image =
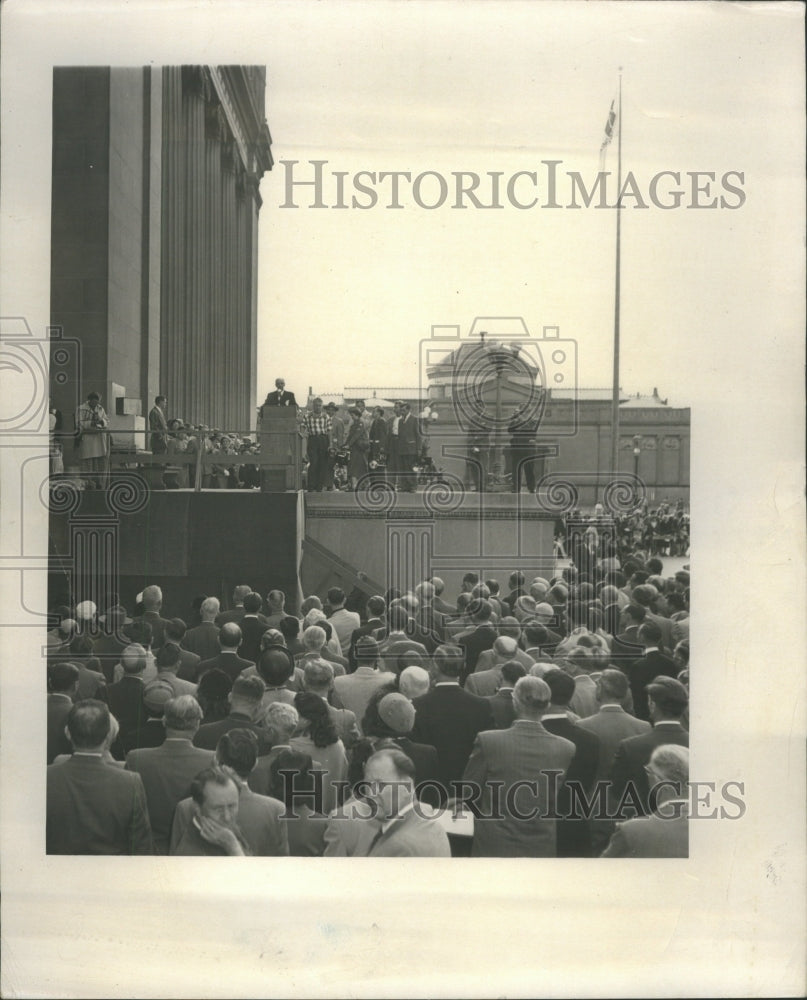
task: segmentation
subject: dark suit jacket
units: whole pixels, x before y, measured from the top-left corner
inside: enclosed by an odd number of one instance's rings
[[[126,770],[140,774],[145,790],[154,841],[155,853],[167,856],[174,811],[178,802],[190,795],[191,782],[199,772],[212,765],[213,759],[211,752],[194,747],[190,740],[171,738],[154,748],[132,750],[126,757]]]
[[[355,645],[358,639],[364,636],[370,635],[377,630],[383,628],[384,622],[378,618],[371,618],[363,625],[353,631],[351,637],[350,645],[347,654],[348,661],[351,673],[355,670],[357,665],[355,655]]]
[[[449,783],[461,779],[477,735],[480,731],[493,728],[493,714],[488,700],[471,695],[456,684],[439,685],[413,701],[416,712],[415,724],[411,736],[414,741],[434,746],[438,755],[438,774],[447,796],[454,794]]]
[[[48,854],[144,855],[153,854],[152,837],[144,788],[140,776],[103,762],[101,757],[74,755],[63,763],[50,766],[47,772],[46,849]]]
[[[144,703],[144,684],[140,679],[126,675],[116,683],[107,686],[107,702],[110,712],[117,718],[120,728],[119,736],[112,748],[114,756],[118,759],[123,759],[125,753],[139,745],[139,734],[145,724],[149,714]]]
[[[464,780],[473,784],[475,790],[468,799],[475,799],[474,837],[471,856],[484,857],[554,857],[556,853],[556,820],[549,815],[554,783],[560,782],[575,754],[574,744],[547,731],[541,723],[517,719],[509,729],[483,732],[478,735],[464,774]],[[520,781],[536,782],[536,787],[523,786],[508,807],[507,791]],[[500,794],[494,791],[497,787],[494,782],[502,782]],[[562,772],[557,779],[546,772]]]
[[[466,677],[475,670],[477,660],[481,652],[492,648],[495,641],[498,637],[498,631],[490,624],[481,624],[471,634],[460,640],[459,645],[465,650],[465,667],[463,675],[463,683]]]
[[[624,631],[614,636],[612,640],[610,659],[612,663],[627,671],[631,663],[643,655],[643,645],[637,638],[638,626],[631,626]]]
[[[295,406],[297,405],[294,393],[290,392],[284,390],[282,400],[280,399],[279,390],[274,390],[268,394],[264,403],[261,407],[261,418],[263,414],[264,407],[287,406]]]
[[[491,706],[496,729],[505,729],[509,728],[515,718],[515,710],[513,704],[513,688],[504,688],[497,691],[494,695],[487,698]]]
[[[628,673],[636,717],[643,720],[649,720],[649,711],[647,695],[645,688],[656,676],[663,675],[675,678],[678,672],[678,668],[673,660],[669,657],[657,650],[651,650],[631,663],[628,669]]]
[[[410,455],[419,453],[421,438],[418,426],[418,419],[410,413],[406,419],[399,420],[398,429],[398,455]]]
[[[433,608],[442,615],[447,615],[449,616],[456,615],[456,607],[446,603],[440,596],[434,596],[432,603]]]
[[[219,627],[212,622],[202,622],[201,624],[187,631],[181,642],[182,647],[198,655],[203,660],[215,657],[221,649],[218,641]]]
[[[426,744],[414,742],[406,737],[398,737],[393,740],[412,761],[415,766],[415,788],[417,797],[430,804],[439,805],[440,795],[434,783],[439,782],[439,764],[437,750],[432,746]]]
[[[166,619],[162,618],[159,612],[149,611],[143,613],[143,615],[135,618],[134,622],[141,621],[146,622],[151,625],[153,632],[153,638],[151,647],[154,651],[162,646],[165,638],[164,634],[165,628],[169,623]]]
[[[653,727],[649,732],[623,740],[617,748],[610,773],[609,804],[614,810],[631,782],[639,801],[639,810],[632,808],[631,801],[626,801],[625,808],[618,818],[622,819],[631,818],[637,815],[647,815],[650,811],[648,804],[649,787],[646,773],[644,767],[649,761],[653,751],[657,747],[666,744],[672,744],[689,747],[689,733],[678,723],[668,723],[664,722]]]
[[[242,632],[242,641],[238,654],[253,662],[257,662],[260,648],[260,639],[269,627],[261,618],[249,616],[241,619],[240,624]]]
[[[197,732],[193,741],[194,746],[207,750],[215,750],[221,737],[226,733],[235,728],[243,728],[254,732],[259,741],[259,756],[266,754],[271,748],[268,743],[268,732],[256,725],[247,717],[238,713],[232,713],[224,719],[202,725]]]
[[[122,653],[128,643],[120,641],[115,635],[100,634],[94,642],[93,647],[94,656],[98,659],[101,664],[100,668],[104,675],[107,682],[112,683],[114,666],[120,663]]]
[[[220,612],[215,619],[215,624],[220,627],[224,624],[229,623],[240,623],[245,614],[245,610],[243,606],[239,606],[227,611]]]
[[[51,764],[56,756],[66,753],[71,754],[72,746],[64,731],[67,717],[74,704],[68,695],[47,694],[47,763]]]
[[[559,857],[590,857],[592,849],[590,825],[588,820],[571,816],[571,798],[568,783],[572,781],[579,782],[589,801],[597,777],[599,758],[599,741],[596,735],[574,724],[568,717],[543,719],[544,728],[555,735],[564,738],[575,744],[575,755],[568,769],[564,785],[559,790],[557,800],[558,812],[562,816],[557,825],[557,853]]]
[[[246,669],[255,666],[255,661],[244,659],[236,653],[219,652],[218,656],[202,660],[197,667],[197,679],[201,677],[206,671],[216,668],[225,672],[233,682]]]
[[[198,665],[201,661],[199,655],[188,650],[183,649],[180,645],[180,657],[176,673],[180,679],[196,683],[197,671]]]

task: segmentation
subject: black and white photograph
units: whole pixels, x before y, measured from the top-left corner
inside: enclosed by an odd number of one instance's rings
[[[106,4],[9,0],[2,6],[2,271],[0,293],[3,652],[3,996],[801,996],[805,990],[804,679],[804,8],[792,3],[333,2]]]

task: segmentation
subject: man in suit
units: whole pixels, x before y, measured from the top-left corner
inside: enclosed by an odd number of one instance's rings
[[[638,638],[644,649],[644,654],[627,668],[636,716],[644,720],[650,720],[648,700],[646,696],[647,685],[657,676],[677,677],[678,669],[674,661],[658,649],[662,634],[660,628],[655,622],[646,620],[638,630]]]
[[[491,649],[499,636],[497,631],[491,622],[492,608],[490,602],[483,598],[475,598],[469,605],[469,611],[473,628],[471,632],[457,639],[465,654],[465,662],[462,679],[465,684],[467,677],[475,671],[478,658],[481,652]]]
[[[219,742],[215,755],[215,765],[231,775],[238,789],[238,827],[253,857],[289,856],[289,847],[286,824],[282,817],[285,811],[284,802],[264,794],[257,794],[247,782],[257,762],[257,740],[254,734],[244,729],[233,729],[224,735]],[[194,809],[193,799],[187,797],[177,805],[171,836],[171,843],[174,848],[181,842],[193,817]]]
[[[526,626],[522,626],[515,617],[509,615],[502,618],[495,626],[499,636],[512,638],[516,644],[515,654],[507,659],[515,659],[523,665],[526,673],[535,662],[534,657],[526,653],[519,645],[519,641]],[[494,647],[489,650],[482,651],[478,657],[474,673],[478,674],[484,671],[492,669],[497,664],[497,656]]]
[[[134,749],[127,754],[125,766],[127,770],[140,774],[145,790],[154,841],[155,854],[168,855],[172,819],[177,803],[189,795],[192,781],[199,772],[212,764],[213,760],[211,752],[193,747],[192,741],[201,723],[202,711],[196,699],[187,694],[169,700],[164,704],[163,717],[166,738],[159,747]]]
[[[356,652],[358,666],[354,673],[334,678],[333,703],[337,706],[353,712],[360,730],[365,711],[372,696],[377,689],[395,681],[395,674],[379,671],[379,643],[371,636],[365,636],[359,639]]]
[[[436,577],[432,577],[430,581],[434,588],[434,595],[432,603],[435,610],[444,616],[454,616],[457,612],[457,608],[447,603],[442,596],[445,589],[444,581],[440,578]]]
[[[243,598],[244,614],[239,623],[242,634],[242,640],[240,650],[241,655],[246,659],[256,663],[260,652],[260,639],[269,627],[260,612],[263,603],[260,595],[256,593],[250,593]]]
[[[494,727],[493,716],[489,701],[462,690],[459,680],[463,667],[463,652],[458,646],[442,645],[436,649],[433,658],[435,685],[433,689],[413,702],[416,712],[416,718],[412,736],[415,741],[434,746],[438,752],[439,774],[445,798],[452,795],[452,783],[461,779],[478,732]]]
[[[101,669],[101,663],[93,654],[93,640],[87,635],[78,634],[73,636],[66,651],[48,657],[48,664],[63,662],[72,662],[79,671],[79,684],[74,700],[78,701],[88,698],[106,699],[106,681]]]
[[[648,732],[625,739],[619,745],[615,753],[609,776],[609,812],[621,819],[630,818],[634,815],[645,815],[651,811],[648,804],[649,787],[645,767],[654,749],[663,744],[673,744],[689,747],[689,734],[680,721],[688,705],[688,695],[684,685],[672,677],[660,676],[647,686],[647,699],[653,728]]]
[[[567,739],[549,733],[542,724],[541,717],[549,706],[551,695],[548,685],[541,678],[526,676],[516,683],[513,696],[516,718],[509,729],[482,732],[478,735],[463,776],[462,796],[475,811],[472,857],[556,857],[555,792],[575,755],[575,745]]]
[[[624,624],[621,632],[613,636],[611,648],[611,662],[615,665],[627,669],[629,664],[642,655],[643,648],[638,636],[638,631],[645,619],[646,611],[643,606],[632,603],[625,606],[621,614],[621,620]]]
[[[265,401],[260,410],[260,415],[263,419],[265,407],[275,407],[279,406],[288,407],[296,407],[297,405],[294,393],[285,391],[285,381],[282,377],[275,380],[275,390],[267,394]]]
[[[557,809],[561,817],[557,824],[557,856],[562,857],[592,857],[591,824],[579,810],[572,797],[571,783],[576,782],[578,787],[585,795],[586,801],[590,801],[596,780],[599,757],[599,742],[596,735],[579,727],[568,717],[568,705],[575,688],[575,682],[564,670],[554,668],[546,671],[543,677],[551,692],[551,702],[541,721],[547,731],[570,741],[575,745],[575,754],[568,768],[564,784],[558,790]]]
[[[384,617],[386,609],[385,599],[379,595],[372,595],[367,602],[367,621],[352,632],[348,652],[349,670],[355,670],[357,665],[355,654],[355,645],[362,636],[369,636],[384,627]]]
[[[111,723],[109,709],[103,702],[88,699],[74,706],[68,716],[67,726],[73,748],[73,755],[63,763],[50,765],[47,772],[46,817],[46,853],[53,854],[110,855],[150,855],[154,851],[144,788],[140,776],[103,762],[103,758]]]
[[[140,741],[148,714],[144,702],[144,680],[147,664],[146,650],[141,644],[130,644],[124,651],[121,658],[121,663],[124,672],[121,680],[107,687],[107,700],[110,711],[116,718],[120,726],[119,736],[112,748],[113,755],[120,760],[124,759],[126,752],[141,745]]]
[[[345,651],[349,648],[351,637],[354,630],[360,627],[361,621],[358,613],[346,610],[345,605],[346,596],[344,590],[338,587],[329,588],[327,596],[328,604],[331,609],[328,619],[339,641],[341,649]]]
[[[248,585],[237,585],[234,589],[232,597],[234,607],[230,610],[221,612],[216,616],[215,623],[220,627],[229,622],[240,623],[245,614],[244,600],[248,594],[252,593],[252,588]]]
[[[425,645],[410,638],[408,631],[411,627],[411,620],[407,611],[399,604],[392,602],[386,612],[386,628],[375,634],[375,638],[379,641],[379,654],[386,669],[397,672],[399,658],[406,652],[415,652],[425,660],[428,655]]]
[[[508,729],[515,718],[515,708],[513,704],[513,690],[518,680],[525,675],[525,670],[522,664],[516,660],[510,660],[501,665],[501,684],[495,694],[487,697],[493,713],[495,728],[500,729]]]
[[[181,661],[181,649],[173,643],[166,643],[158,652],[155,659],[157,674],[155,681],[150,682],[162,681],[170,686],[176,698],[182,695],[196,695],[197,684],[179,677],[178,672]]]
[[[324,659],[310,659],[305,662],[304,672],[303,689],[307,692],[318,695],[328,706],[328,711],[336,730],[346,749],[352,747],[361,737],[356,717],[351,710],[334,706],[329,703],[329,698],[334,685],[334,676],[333,665]]]
[[[426,819],[416,807],[415,790],[415,768],[411,759],[398,749],[381,749],[368,759],[365,766],[365,779],[369,789],[368,800],[374,806],[375,818],[380,821],[380,828],[362,853],[368,857],[451,857],[451,852],[447,835],[435,819]]]
[[[168,437],[168,428],[166,416],[167,398],[161,394],[155,398],[153,407],[149,413],[150,444],[152,455],[163,454],[167,453]]]
[[[468,677],[465,684],[465,690],[479,696],[489,698],[497,692],[502,683],[502,666],[506,663],[512,661],[520,662],[517,656],[518,649],[516,640],[508,636],[499,636],[494,642],[491,652],[493,656],[493,662],[489,669],[472,673]],[[528,665],[532,666],[532,660]]]
[[[256,676],[236,678],[228,698],[230,712],[226,718],[201,725],[193,739],[194,746],[211,751],[215,750],[220,738],[232,729],[243,728],[254,732],[259,739],[259,756],[268,752],[270,748],[266,731],[255,724],[260,711],[265,688],[262,680]]]
[[[249,856],[251,852],[237,821],[239,810],[239,788],[231,772],[216,766],[200,771],[191,784],[191,797],[193,801],[190,818],[180,837],[171,841],[170,854],[182,856]]]
[[[266,731],[266,737],[271,747],[268,753],[258,757],[255,767],[250,772],[246,780],[252,790],[260,795],[272,795],[272,764],[282,752],[291,751],[290,742],[299,724],[299,715],[294,705],[281,702],[273,702],[265,710],[263,717],[263,725]]]
[[[503,603],[507,604],[511,612],[513,611],[515,604],[518,599],[526,594],[524,587],[525,583],[525,577],[523,572],[519,571],[515,571],[509,575],[508,583],[510,590],[507,596],[502,598]]]
[[[598,780],[605,778],[610,771],[616,749],[624,739],[649,732],[651,728],[649,722],[638,719],[626,712],[622,704],[629,691],[628,679],[621,670],[610,668],[602,672],[595,680],[595,688],[599,709],[597,713],[579,720],[578,726],[594,734],[599,739],[599,755],[597,773]]]
[[[653,750],[647,768],[648,778],[655,794],[655,808],[648,816],[631,819],[618,825],[602,857],[684,858],[689,856],[689,751],[687,747],[671,744],[662,744]]]
[[[199,655],[183,648],[181,644],[187,630],[185,622],[180,618],[169,619],[165,628],[163,650],[167,647],[175,647],[179,652],[176,674],[181,680],[195,683],[198,665],[201,661]]]
[[[165,628],[169,622],[160,613],[162,606],[163,596],[160,586],[151,585],[144,588],[142,594],[143,614],[133,620],[148,622],[152,629],[152,647],[155,651],[163,645]]]
[[[218,598],[210,597],[204,599],[200,607],[201,624],[187,631],[182,640],[182,647],[198,655],[201,660],[211,659],[217,656],[220,650],[218,642],[219,627],[215,623],[215,619],[219,613],[220,605]]]
[[[401,415],[398,424],[398,436],[397,440],[398,450],[399,482],[402,492],[414,492],[416,488],[416,475],[412,471],[413,466],[417,463],[421,445],[421,435],[417,420],[412,416],[410,404],[405,402],[401,406]]]
[[[270,628],[278,628],[281,620],[288,614],[285,608],[286,594],[281,590],[277,589],[273,589],[266,594],[267,614],[261,617]]]
[[[661,633],[660,644],[664,650],[671,651],[674,645],[672,635],[672,621],[668,618],[655,612],[655,606],[660,596],[658,589],[647,582],[634,588],[632,592],[632,601],[645,608],[645,622],[654,622],[659,628]]]
[[[239,654],[239,648],[242,643],[242,632],[240,626],[232,621],[221,626],[218,635],[219,652],[216,656],[200,661],[197,670],[197,676],[202,676],[207,670],[215,668],[221,669],[234,681],[245,670],[255,665],[255,661],[242,658]]]
[[[65,662],[48,664],[47,729],[47,763],[51,764],[56,756],[71,752],[71,744],[65,731],[66,722],[73,705],[73,699],[77,694],[79,683],[79,670],[73,663]]]

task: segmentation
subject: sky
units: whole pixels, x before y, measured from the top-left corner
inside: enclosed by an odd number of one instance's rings
[[[710,397],[709,385],[692,385],[693,355],[700,373],[725,381],[736,359],[724,350],[737,328],[771,315],[763,300],[746,301],[742,292],[758,267],[746,247],[776,239],[777,216],[770,214],[766,190],[773,174],[800,199],[799,165],[771,159],[780,127],[797,105],[786,62],[776,57],[787,21],[773,13],[749,33],[742,4],[699,5],[696,25],[689,4],[464,4],[462,18],[451,3],[354,5],[272,5],[273,30],[266,40],[267,112],[276,164],[261,184],[258,396],[269,390],[278,374],[296,391],[338,392],[346,385],[418,385],[418,345],[435,324],[459,324],[465,335],[475,316],[523,316],[533,336],[550,324],[577,342],[581,387],[611,386],[615,287],[615,212],[611,209],[456,210],[419,208],[410,197],[402,210],[388,210],[386,192],[372,210],[310,209],[310,189],[296,189],[297,208],[284,208],[287,169],[300,179],[314,176],[308,160],[327,160],[325,192],[334,192],[330,171],[356,171],[501,171],[506,179],[518,170],[545,172],[541,160],[561,160],[559,190],[569,189],[565,171],[578,170],[590,188],[597,173],[606,117],[623,67],[623,171],[632,170],[647,201],[649,181],[660,171],[688,171],[713,171],[718,179],[729,170],[743,173],[745,203],[738,209],[638,209],[626,198],[621,237],[621,385],[629,392],[659,393],[682,406]],[[616,173],[616,142],[608,150],[606,168]],[[517,193],[526,202],[529,182],[522,179]]]

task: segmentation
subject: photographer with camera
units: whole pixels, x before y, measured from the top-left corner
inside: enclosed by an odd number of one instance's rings
[[[106,474],[109,455],[109,440],[106,431],[109,421],[100,401],[101,399],[99,392],[93,391],[88,394],[86,402],[77,409],[75,420],[77,456],[81,466],[82,474],[86,476],[86,489],[103,489],[102,476]]]

